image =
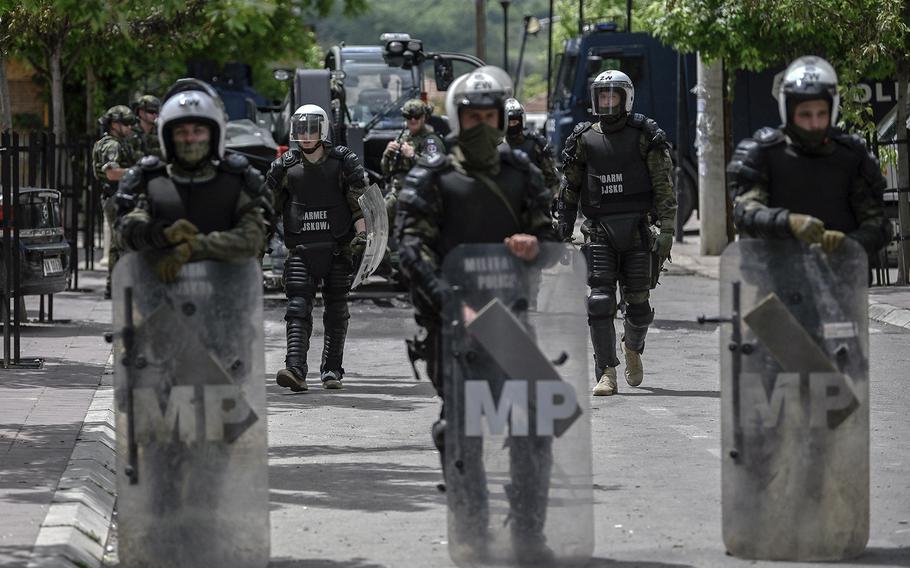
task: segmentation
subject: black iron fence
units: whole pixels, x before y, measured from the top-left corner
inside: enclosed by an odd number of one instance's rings
[[[900,220],[900,204],[902,200],[910,199],[910,187],[902,187],[898,173],[898,153],[910,152],[910,144],[907,139],[880,139],[876,137],[871,142],[871,149],[882,165],[888,184],[884,192],[885,212],[894,229],[891,242],[872,259],[872,284],[883,286],[910,282],[910,274],[907,273],[910,266],[910,258],[901,259],[902,249],[910,245],[910,219]],[[897,273],[897,279],[891,277],[893,273]],[[900,274],[902,269],[905,272],[902,279]]]

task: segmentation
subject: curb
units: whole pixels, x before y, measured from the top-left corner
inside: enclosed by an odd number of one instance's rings
[[[869,320],[871,320],[910,330],[910,309],[895,306],[869,298]],[[697,258],[684,254],[676,254],[671,265],[679,269],[690,272],[703,277],[718,279],[719,269],[717,263],[702,263]]]
[[[111,524],[116,492],[115,455],[115,429],[113,403],[114,396],[111,370],[112,360],[110,357],[88,410],[67,467],[61,477],[46,516],[40,528],[28,568],[49,568],[72,567],[77,568],[100,567]]]

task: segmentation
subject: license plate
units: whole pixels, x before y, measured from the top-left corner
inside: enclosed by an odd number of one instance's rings
[[[63,272],[62,263],[60,257],[53,257],[49,258],[44,258],[43,263],[44,275],[46,276],[52,274],[59,273]]]

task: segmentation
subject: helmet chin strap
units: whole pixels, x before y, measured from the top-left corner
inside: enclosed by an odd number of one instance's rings
[[[321,140],[316,144],[316,145],[311,148],[304,148],[301,144],[300,147],[301,151],[305,154],[309,155],[315,153],[322,145],[323,144]]]

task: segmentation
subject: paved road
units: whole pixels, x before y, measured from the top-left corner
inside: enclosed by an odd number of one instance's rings
[[[414,382],[401,339],[414,331],[408,306],[386,308],[360,302],[352,304],[344,392],[323,391],[311,381],[311,391],[294,395],[269,383],[269,420],[273,567],[452,567],[447,553],[444,496],[437,492],[438,458],[429,441],[429,427],[439,409],[430,384]],[[620,396],[592,399],[596,546],[594,566],[655,568],[729,566],[798,566],[794,564],[744,562],[724,556],[720,524],[719,401],[716,327],[696,325],[696,315],[717,312],[717,281],[676,272],[665,277],[654,298],[658,316],[648,342],[645,382],[636,390],[621,383]],[[907,417],[910,395],[905,385],[910,367],[910,334],[902,329],[871,324],[872,519],[868,553],[849,566],[910,566],[910,421]],[[271,378],[282,365],[284,338],[282,303],[273,301],[266,304],[267,369]],[[321,310],[318,314],[309,368],[318,369]]]

